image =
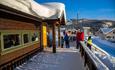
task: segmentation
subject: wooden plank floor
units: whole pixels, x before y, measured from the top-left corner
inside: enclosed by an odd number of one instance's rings
[[[52,53],[52,48],[48,48],[44,50],[46,51],[40,52],[42,53],[39,53],[32,58],[27,62],[20,66],[15,69],[16,70],[84,70],[83,62],[78,51],[79,50],[77,50],[73,47],[69,48],[57,48],[57,53]]]

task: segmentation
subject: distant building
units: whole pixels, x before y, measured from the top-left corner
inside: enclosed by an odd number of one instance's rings
[[[115,28],[100,28],[100,31],[99,29],[98,34],[101,38],[106,40],[113,41],[115,42]]]
[[[84,27],[90,27],[90,31],[93,35],[97,35],[96,32],[101,28],[108,28],[112,27],[110,28],[115,28],[115,21],[107,20],[96,20],[88,19],[82,18],[84,19],[72,19],[68,21],[70,22],[67,22],[67,25],[63,26],[67,29],[65,30],[77,29],[75,30],[80,29],[84,29]],[[87,33],[85,29],[85,35]]]
[[[91,27],[83,27],[84,34],[85,36],[89,36],[89,34]]]

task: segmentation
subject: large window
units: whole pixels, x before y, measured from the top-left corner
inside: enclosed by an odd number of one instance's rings
[[[39,42],[39,31],[27,30],[10,30],[12,31],[8,30],[1,30],[0,33],[0,47],[1,45],[0,50],[1,52],[6,53],[11,52],[17,49],[30,46],[34,44]]]
[[[29,41],[29,35],[27,34],[23,34],[23,39],[24,43],[28,43]]]
[[[113,35],[113,40],[115,38]]]
[[[111,36],[107,36],[107,38],[111,38]]]
[[[2,50],[1,43],[1,31],[0,34],[0,54],[1,52],[1,48]]]
[[[20,45],[20,41],[19,34],[6,34],[8,35],[3,35],[3,41],[4,49],[16,46]]]
[[[34,32],[33,34],[32,32],[31,41],[38,41],[39,38],[38,35],[39,37],[38,32]]]

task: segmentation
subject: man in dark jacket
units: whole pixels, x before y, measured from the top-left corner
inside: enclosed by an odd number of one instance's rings
[[[66,48],[70,48],[69,41],[69,37],[67,33],[66,33],[64,37],[65,43],[66,44]]]

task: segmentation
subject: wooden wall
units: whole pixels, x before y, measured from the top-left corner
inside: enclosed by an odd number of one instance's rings
[[[0,30],[8,30],[6,29],[11,30],[35,30],[39,28],[35,28],[37,27],[32,23],[23,22],[9,19],[6,19],[0,18]],[[39,24],[39,23],[38,22],[38,24]]]
[[[36,30],[40,31],[40,25],[37,26],[33,23],[19,21],[13,20],[12,19],[0,18],[0,30]],[[40,47],[40,42],[38,43],[36,43],[26,47],[20,49],[6,54],[2,55],[0,55],[0,65],[1,65],[10,61],[12,61],[12,60],[21,56],[28,53],[29,54],[28,52],[32,51],[36,49],[39,49]],[[39,22],[38,24],[40,24]],[[0,47],[1,49],[1,45]]]

